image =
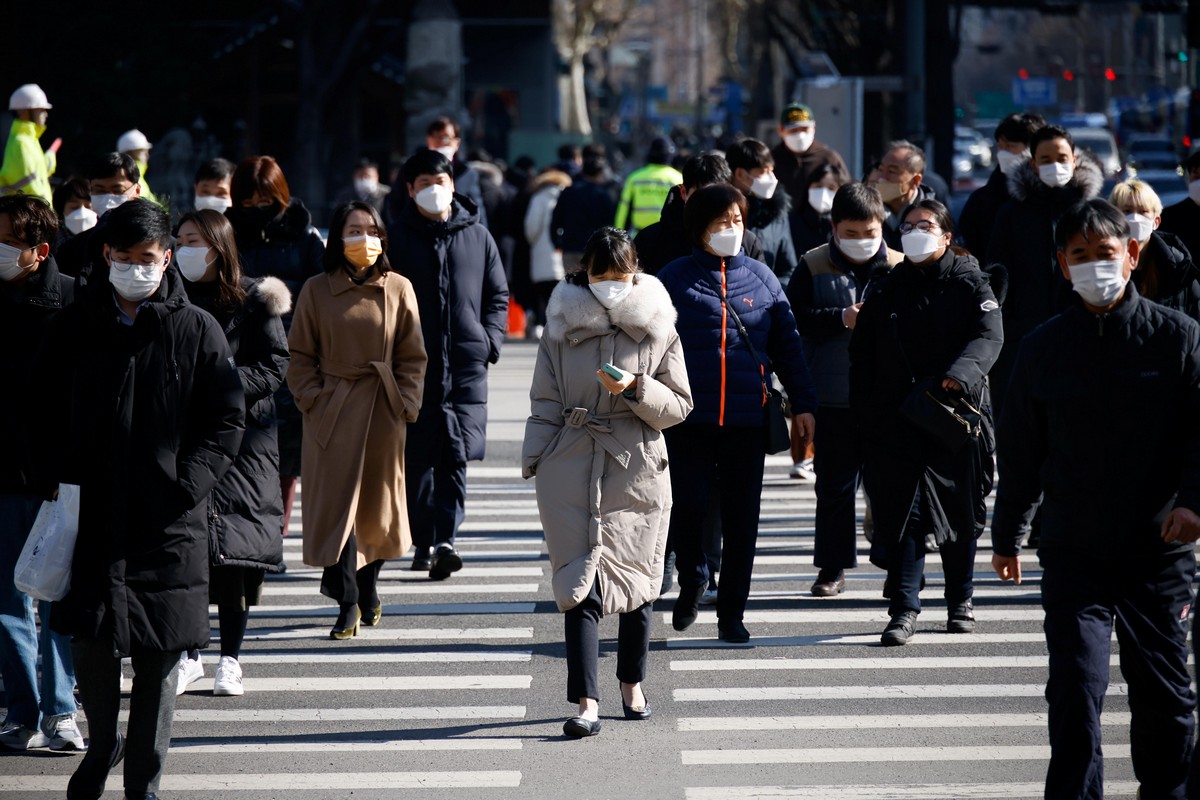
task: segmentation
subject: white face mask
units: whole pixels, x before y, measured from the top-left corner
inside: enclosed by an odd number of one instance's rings
[[[433,184],[417,192],[414,198],[419,207],[432,214],[441,215],[449,208],[453,200],[453,193],[451,189],[440,184]]]
[[[434,148],[435,152],[440,153],[453,163],[458,148],[453,146],[444,146],[442,147]]]
[[[207,257],[212,247],[196,247],[184,246],[178,248],[175,253],[177,263],[184,278],[191,282],[198,282],[203,278],[209,267],[215,260],[215,254],[211,260]]]
[[[131,198],[126,194],[103,194],[99,195],[91,195],[90,197],[93,210],[99,216],[120,206]]]
[[[778,185],[778,180],[773,172],[767,172],[757,177],[753,178],[750,188],[750,193],[755,196],[765,200],[772,197]]]
[[[627,297],[633,286],[632,281],[606,280],[602,281],[589,283],[589,288],[598,301],[607,309],[612,309]]]
[[[810,205],[818,214],[823,215],[828,214],[832,208],[835,192],[829,188],[822,187],[808,189],[808,201]]]
[[[0,281],[9,282],[14,280],[32,268],[33,264],[23,267],[18,264],[18,260],[23,253],[30,248],[20,249],[0,242]]]
[[[1131,232],[1131,238],[1140,243],[1145,243],[1149,238],[1154,229],[1154,219],[1141,214],[1136,214],[1132,213],[1126,215],[1126,219],[1130,226]]]
[[[806,152],[811,146],[815,139],[815,132],[811,130],[805,130],[798,132],[785,134],[783,138],[786,146],[792,152],[798,154]]]
[[[1019,168],[1019,166],[1029,160],[1030,156],[1029,152],[1025,151],[1020,154],[1015,154],[1009,151],[1000,149],[996,154],[998,165],[1001,171],[1005,176],[1010,175]]]
[[[871,259],[878,253],[883,241],[881,237],[867,239],[836,239],[837,246],[846,257],[856,262],[864,262]]]
[[[98,217],[95,211],[90,208],[84,207],[80,207],[66,215],[64,218],[65,227],[73,234],[78,234],[95,226]]]
[[[1085,302],[1092,306],[1102,308],[1113,304],[1121,295],[1128,281],[1124,274],[1124,258],[1090,262],[1068,266],[1073,288]]]
[[[935,253],[942,245],[942,235],[916,230],[912,230],[901,237],[902,248],[907,258],[914,263],[922,262]]]
[[[1040,165],[1038,169],[1040,179],[1048,186],[1054,188],[1063,187],[1069,183],[1074,173],[1074,163],[1066,163],[1056,163]]]
[[[377,179],[371,178],[356,178],[354,181],[354,187],[357,194],[361,197],[369,197],[375,194],[379,187],[379,183]]]
[[[131,302],[139,302],[153,295],[161,283],[165,265],[146,266],[139,264],[128,264],[110,260],[109,280],[115,291],[123,298]]]
[[[194,198],[194,206],[195,210],[212,210],[222,214],[227,210],[232,207],[232,200],[228,198],[224,198],[215,196],[202,196],[196,195]]]
[[[710,248],[718,255],[724,257],[733,257],[741,251],[743,232],[741,228],[731,227],[716,232],[709,235],[707,241]]]
[[[1192,181],[1188,183],[1188,194],[1190,199],[1195,203],[1200,204],[1200,179]]]

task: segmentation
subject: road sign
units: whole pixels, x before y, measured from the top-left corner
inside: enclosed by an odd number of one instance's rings
[[[1057,82],[1051,78],[1030,78],[1025,79],[1015,78],[1012,82],[1012,96],[1014,104],[1021,108],[1037,108],[1053,106],[1057,104]]]

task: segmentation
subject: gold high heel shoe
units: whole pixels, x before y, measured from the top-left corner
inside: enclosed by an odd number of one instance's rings
[[[343,608],[330,634],[330,638],[336,640],[350,639],[358,634],[361,612],[356,604],[350,604],[348,608]]]

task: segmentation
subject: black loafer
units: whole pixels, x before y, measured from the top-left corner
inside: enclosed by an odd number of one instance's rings
[[[602,725],[601,720],[588,720],[582,717],[575,717],[566,721],[563,726],[563,731],[566,736],[570,738],[584,738],[596,735],[600,732]]]
[[[736,643],[740,644],[749,642],[751,636],[741,620],[733,620],[728,622],[718,621],[718,638],[728,643]]]
[[[919,612],[913,611],[905,611],[893,616],[881,636],[881,645],[886,646],[899,646],[904,645],[914,636],[914,626]]]
[[[429,577],[433,580],[444,580],[462,568],[463,564],[462,558],[455,550],[452,545],[442,544],[434,551],[431,565],[429,569]]]
[[[950,608],[948,616],[947,631],[951,633],[972,633],[975,629],[975,618],[973,614],[973,603],[970,599],[964,602],[956,604]]]
[[[845,589],[845,578],[843,570],[831,570],[821,569],[811,589],[811,595],[819,597],[831,597],[842,593]]]
[[[413,571],[427,571],[431,568],[433,549],[432,547],[423,548],[418,546],[414,555],[410,569]]]
[[[672,615],[672,625],[674,630],[682,632],[688,629],[698,618],[700,600],[707,586],[703,585],[692,587],[688,587],[681,585],[679,594],[674,605]]]

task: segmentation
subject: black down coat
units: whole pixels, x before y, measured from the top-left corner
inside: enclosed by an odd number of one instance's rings
[[[1153,233],[1139,256],[1137,267],[1132,274],[1133,282],[1143,296],[1166,307],[1179,311],[1200,323],[1200,272],[1180,237],[1160,230]]]
[[[80,518],[70,591],[53,607],[52,626],[58,632],[87,639],[111,639],[115,653],[123,656],[139,649],[173,652],[206,645],[210,637],[208,582],[208,516],[210,495],[233,461],[244,432],[243,391],[224,335],[212,316],[188,302],[177,268],[167,268],[160,288],[140,310],[132,327],[121,324],[106,271],[91,282],[85,297],[63,311],[52,322],[39,362],[39,399],[48,418],[58,422],[47,429],[48,468],[54,480],[81,486]]]
[[[940,260],[917,267],[907,259],[889,272],[879,271],[872,277],[870,293],[861,310],[849,346],[850,368],[850,405],[864,445],[863,480],[872,504],[876,528],[871,561],[881,563],[876,551],[901,538],[918,490],[927,502],[929,530],[939,542],[981,533],[987,518],[982,501],[993,487],[992,456],[994,445],[986,377],[1001,348],[1004,338],[999,308],[987,281],[974,259],[948,250]],[[986,413],[984,434],[953,454],[933,442],[897,412],[914,385],[914,379],[951,377],[966,389],[971,403]]]
[[[508,288],[495,239],[479,222],[474,203],[456,193],[450,218],[442,223],[423,216],[414,202],[406,203],[399,215],[399,226],[391,235],[388,258],[392,268],[411,281],[415,292],[428,360],[422,405],[417,425],[430,421],[430,416],[441,413],[462,464],[485,456],[488,364],[497,362],[507,327]]]
[[[288,345],[280,317],[292,309],[291,297],[282,281],[274,277],[259,279],[242,278],[246,298],[240,306],[229,310],[217,303],[216,282],[193,284],[189,287],[192,302],[212,314],[223,329],[238,369],[246,405],[245,433],[235,461],[213,492],[209,521],[210,564],[217,566],[239,566],[282,572],[283,554],[282,540],[283,504],[279,481],[279,456],[274,393],[283,382],[289,360]]]

